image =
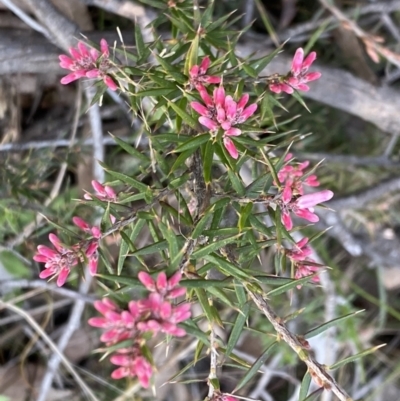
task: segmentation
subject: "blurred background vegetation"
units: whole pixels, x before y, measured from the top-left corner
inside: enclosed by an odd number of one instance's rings
[[[301,318],[289,321],[293,332],[303,332],[337,316],[363,309],[363,313],[310,342],[318,360],[328,364],[384,342],[386,347],[341,369],[336,378],[355,399],[369,401],[398,401],[400,392],[400,297],[400,173],[399,143],[400,125],[400,1],[312,0],[216,0],[215,17],[235,11],[231,18],[244,14],[234,25],[236,29],[246,31],[239,40],[242,51],[270,52],[286,40],[284,50],[270,66],[271,72],[286,72],[297,47],[316,50],[318,57],[315,68],[323,73],[320,81],[311,84],[311,92],[303,94],[309,111],[292,97],[284,95],[280,100],[287,110],[276,109],[280,129],[302,136],[291,148],[298,160],[311,160],[314,165],[324,159],[318,171],[322,187],[334,190],[336,197],[327,205],[336,212],[322,210],[318,230],[334,227],[314,243],[318,260],[332,268],[323,278],[324,290],[304,288],[277,304],[282,317],[304,307]],[[63,86],[58,82],[64,72],[58,67],[56,40],[37,31],[38,26],[44,29],[53,15],[63,15],[70,24],[67,30],[60,21],[60,35],[83,33],[95,42],[103,36],[120,44],[119,28],[126,45],[132,45],[134,23],[144,28],[163,13],[149,0],[140,3],[127,0],[9,0],[1,0],[0,9],[0,297],[13,302],[38,322],[52,340],[57,341],[67,327],[75,299],[91,302],[97,291],[93,286],[88,296],[79,293],[78,280],[71,281],[67,289],[71,293],[53,292],[37,283],[40,267],[31,260],[37,245],[46,241],[46,234],[54,229],[47,220],[69,227],[72,215],[90,216],[90,211],[72,201],[90,189],[90,181],[95,177],[91,118],[88,113],[84,89],[78,84]],[[43,378],[50,352],[42,338],[35,333],[24,318],[0,309],[0,400],[34,400]],[[92,352],[98,345],[98,333],[88,327],[84,318],[68,343],[65,354],[86,382],[107,400],[152,398],[150,393],[136,393],[134,386],[110,382],[108,364],[101,364]],[[290,349],[282,345],[276,355],[266,362],[263,373],[247,385],[240,395],[267,401],[297,400],[295,394],[305,370]],[[106,92],[100,112],[106,163],[118,170],[132,172],[140,167],[138,162],[115,147],[107,132],[133,142],[138,141],[138,121],[132,120],[125,101]],[[178,379],[191,382],[159,388],[155,399],[184,401],[205,398],[208,363],[201,361]],[[260,332],[247,332],[236,351],[244,359],[253,362],[265,348],[266,340],[260,333],[269,331],[266,321],[255,315],[253,324]],[[156,383],[161,384],[171,378],[171,368],[178,370],[193,357],[193,352],[181,353],[191,345],[189,339],[170,351],[164,369],[161,365]],[[83,399],[71,376],[60,368],[47,399]],[[224,391],[231,391],[242,374],[226,366],[221,374]],[[157,26],[156,36],[168,33],[168,22]],[[326,391],[319,399],[327,401],[335,398]],[[155,356],[161,362],[165,356],[160,350]],[[82,315],[87,318],[92,313],[89,306]],[[207,7],[207,1],[199,1],[199,7]],[[165,1],[165,9],[174,3]]]

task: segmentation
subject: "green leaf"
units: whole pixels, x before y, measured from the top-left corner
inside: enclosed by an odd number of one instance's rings
[[[174,153],[177,153],[189,150],[190,149],[198,149],[200,145],[210,140],[210,134],[206,133],[208,134],[203,134],[195,136],[196,137],[191,137],[183,143],[178,146],[174,151]]]
[[[282,45],[277,48],[272,52],[266,56],[263,57],[255,60],[253,60],[249,63],[252,68],[256,70],[258,74],[268,65],[271,61],[282,49],[284,45],[283,43]]]
[[[188,173],[186,173],[184,174],[173,180],[172,179],[168,185],[169,190],[170,189],[174,189],[179,187],[186,183],[190,176],[190,174]]]
[[[249,302],[240,306],[241,312],[242,313],[238,313],[233,327],[231,331],[225,352],[226,358],[230,355],[237,343],[243,331],[243,328],[249,315],[250,309],[251,306]]]
[[[146,61],[146,60],[149,56],[151,52],[150,51],[145,45],[142,34],[142,29],[141,24],[137,23],[135,23],[135,43],[139,58],[137,64],[141,64]]]
[[[139,249],[131,254],[133,255],[131,256],[138,256],[151,254],[161,252],[159,251],[165,250],[168,246],[168,244],[166,240],[162,240],[147,246]]]
[[[306,332],[304,335],[304,339],[308,339],[320,334],[325,331],[331,327],[335,326],[340,323],[341,323],[351,317],[353,317],[358,314],[363,312],[366,310],[360,310],[337,318],[323,324]]]
[[[107,173],[111,175],[112,177],[116,178],[121,181],[121,182],[129,185],[137,189],[141,192],[145,192],[147,189],[147,185],[144,184],[131,177],[119,172],[114,171],[103,165],[103,167]]]
[[[197,296],[199,303],[207,318],[207,319],[211,324],[216,323],[221,326],[222,326],[222,322],[219,317],[218,313],[213,305],[210,305],[208,298],[204,289],[202,288],[195,288],[194,290]]]
[[[146,223],[146,221],[142,219],[138,219],[137,223],[134,226],[130,231],[129,235],[122,231],[119,232],[123,240],[120,246],[120,250],[119,255],[117,266],[117,274],[120,275],[126,258],[130,250],[132,252],[136,251],[136,248],[133,243],[136,239],[143,227]]]
[[[302,399],[298,398],[302,401],[313,401],[318,399],[318,398],[324,390],[324,389],[325,388],[321,387],[319,388],[306,397],[307,398]]]
[[[204,256],[204,259],[212,263],[214,263],[217,268],[223,273],[229,276],[233,276],[235,278],[239,280],[249,280],[252,278],[248,275],[241,269],[234,264],[225,259],[214,254],[211,254]]]
[[[149,161],[148,157],[139,152],[138,150],[126,142],[110,133],[111,136],[118,145],[122,148],[129,154],[140,160],[147,162],[149,162]]]
[[[191,68],[195,65],[197,65],[197,61],[199,46],[199,36],[197,33],[194,39],[191,43],[191,45],[188,52],[186,56],[184,67],[184,72],[186,76],[189,76],[189,72]]]
[[[307,110],[310,114],[311,112],[304,101],[300,94],[299,94],[296,89],[292,94],[292,96]]]
[[[319,273],[314,273],[314,274],[304,277],[300,279],[294,280],[275,289],[270,291],[266,294],[266,297],[272,297],[281,294],[290,290],[299,285],[302,285],[308,282]]]
[[[136,92],[134,95],[140,97],[155,96],[166,96],[170,94],[174,89],[169,87],[157,87],[159,88],[154,88]]]
[[[220,287],[226,288],[232,280],[232,279],[228,277],[227,279],[221,280],[203,279],[199,279],[181,280],[179,284],[181,286],[189,289],[196,288]]]
[[[129,287],[130,288],[136,287],[141,288],[143,288],[143,284],[136,278],[131,277],[127,276],[108,274],[97,274],[96,276],[115,283],[123,284]]]
[[[209,140],[206,144],[204,153],[203,162],[203,170],[204,178],[206,185],[210,185],[212,178],[212,166],[213,162],[214,148],[213,144],[211,140]]]
[[[186,333],[195,337],[199,340],[203,342],[206,347],[209,347],[210,345],[208,336],[195,325],[191,320],[187,320],[187,321],[180,323],[180,325],[179,326],[185,329]]]
[[[222,17],[221,17],[209,25],[208,26],[206,30],[207,34],[208,34],[213,31],[220,27],[224,24],[224,22],[228,20],[232,14],[236,12],[236,10],[235,10],[227,14]]]
[[[240,232],[244,230],[247,226],[247,221],[252,211],[253,207],[253,203],[250,202],[244,206],[241,207],[241,210],[239,216],[238,227]]]
[[[238,383],[232,393],[236,392],[245,386],[257,373],[261,367],[266,361],[277,342],[276,341],[267,347],[267,348],[254,363],[252,366],[244,376]]]
[[[386,344],[380,344],[380,345],[372,347],[368,349],[344,359],[332,365],[327,369],[332,370],[334,370],[339,368],[345,365],[345,364],[353,362],[365,356],[375,352],[377,350],[382,347],[386,346]]]
[[[0,262],[3,266],[13,277],[18,278],[27,278],[31,276],[31,271],[30,266],[28,266],[24,263],[22,258],[20,258],[15,254],[10,251],[7,250],[0,252]]]
[[[228,175],[230,180],[232,184],[232,186],[235,191],[239,196],[243,196],[245,193],[244,185],[243,184],[238,175],[234,172],[230,170],[228,170]]]
[[[191,115],[181,108],[176,104],[168,100],[168,104],[176,113],[176,114],[180,116],[184,122],[188,124],[191,128],[195,128],[198,126],[197,122],[193,117],[192,119]]]
[[[231,243],[236,241],[242,234],[241,233],[237,235],[232,237],[222,239],[218,241],[216,241],[197,250],[192,254],[192,258],[194,259],[198,259],[210,254],[211,253]]]
[[[304,400],[307,396],[308,392],[311,382],[311,376],[308,371],[306,373],[303,378],[301,385],[298,399],[300,400]]]
[[[175,161],[172,167],[171,166],[170,174],[174,172],[179,168],[181,167],[187,169],[187,168],[185,165],[186,160],[198,149],[195,148],[194,148],[181,152]]]

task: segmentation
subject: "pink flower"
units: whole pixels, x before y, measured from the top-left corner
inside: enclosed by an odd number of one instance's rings
[[[316,175],[310,175],[304,178],[305,173],[303,170],[309,166],[309,161],[304,161],[306,162],[299,163],[295,166],[289,165],[284,166],[278,173],[278,178],[281,184],[284,184],[284,188],[282,194],[282,199],[286,204],[291,200],[294,195],[304,195],[304,185],[315,187],[320,185]],[[293,156],[290,152],[285,158],[285,161],[291,160]]]
[[[57,277],[57,286],[61,287],[66,281],[70,272],[71,268],[78,264],[79,260],[79,254],[73,249],[69,249],[65,247],[62,244],[59,238],[54,234],[49,234],[49,239],[55,249],[48,248],[48,247],[40,244],[37,248],[37,252],[33,257],[34,260],[45,264],[45,269],[38,276],[43,279],[50,277],[50,276]]]
[[[126,377],[137,377],[140,383],[144,388],[148,388],[150,383],[150,379],[152,375],[153,371],[152,365],[148,361],[147,359],[140,354],[140,350],[136,348],[128,354],[118,354],[111,356],[110,361],[114,364],[121,367],[112,372],[111,377],[114,379],[120,379]]]
[[[328,190],[322,190],[324,191],[317,192],[310,194],[301,196],[293,201],[291,200],[286,203],[283,199],[280,204],[282,211],[282,216],[281,220],[283,224],[287,230],[291,230],[293,228],[293,224],[292,220],[290,216],[290,212],[292,212],[299,217],[307,220],[314,223],[319,221],[319,217],[315,214],[313,208],[320,203],[324,202],[331,199],[334,195],[332,191]]]
[[[312,252],[311,248],[307,245],[309,239],[306,237],[296,243],[296,247],[291,250],[286,252],[287,255],[291,260],[296,261],[302,261],[312,254]]]
[[[100,44],[101,54],[95,48],[88,49],[85,44],[79,42],[76,48],[71,47],[69,51],[72,57],[64,55],[59,56],[61,67],[73,71],[71,73],[61,79],[61,84],[68,84],[82,77],[93,78],[101,78],[110,89],[115,91],[118,87],[111,77],[108,74],[112,65],[109,59],[109,50],[108,45],[105,39],[101,39]]]
[[[296,266],[295,279],[298,279],[309,276],[319,271],[320,266],[319,266],[311,259],[306,259],[306,260],[299,262],[297,262],[295,266]],[[315,283],[319,283],[320,282],[320,278],[316,275],[310,280]],[[300,289],[302,285],[298,285],[297,288]]]
[[[316,58],[316,52],[311,52],[304,60],[304,52],[302,48],[298,48],[293,58],[291,70],[287,76],[279,79],[278,82],[274,82],[268,86],[272,92],[277,93],[285,92],[289,94],[293,93],[294,89],[302,91],[308,91],[309,87],[307,83],[320,78],[322,73],[318,72],[312,72],[308,73],[308,70]]]
[[[206,105],[196,102],[191,102],[191,106],[195,111],[201,115],[198,120],[200,123],[214,133],[220,129],[224,130],[223,141],[225,147],[232,158],[238,159],[238,152],[235,145],[230,137],[241,135],[241,130],[235,126],[244,122],[253,115],[257,108],[257,104],[252,104],[245,108],[249,99],[249,94],[244,94],[236,103],[230,95],[226,96],[224,88],[221,86],[214,89],[212,99],[204,87],[199,89],[200,96]]]
[[[117,195],[112,187],[105,185],[107,186],[105,186],[97,181],[96,180],[92,180],[91,184],[95,191],[96,192],[94,196],[98,199],[102,201],[113,202],[117,202]],[[92,195],[88,193],[84,193],[84,198],[88,200],[92,200]],[[110,215],[110,220],[112,224],[114,224],[116,220],[116,216]],[[94,232],[93,235],[95,236]]]
[[[192,87],[196,87],[199,91],[204,83],[211,84],[218,84],[221,82],[221,78],[217,76],[213,76],[205,75],[208,69],[210,64],[210,60],[209,56],[205,56],[202,61],[200,65],[195,65],[190,69],[189,73],[190,83]]]

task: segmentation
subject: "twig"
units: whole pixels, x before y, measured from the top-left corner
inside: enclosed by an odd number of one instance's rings
[[[98,399],[88,386],[85,383],[62,353],[62,352],[53,342],[46,333],[35,320],[24,311],[16,306],[12,304],[5,302],[0,299],[0,309],[5,308],[10,310],[24,318],[30,325],[41,337],[44,340],[54,353],[54,355],[57,355],[60,360],[68,371],[69,371],[76,381],[89,397],[94,401],[99,401]]]
[[[13,288],[42,288],[59,294],[68,298],[75,299],[73,300],[80,299],[87,303],[93,304],[95,299],[95,298],[85,295],[73,290],[66,288],[53,285],[47,282],[42,280],[38,280],[18,279],[19,280],[14,280],[0,281],[0,292],[3,292]]]
[[[13,1],[9,0],[0,0],[1,2],[30,27],[44,36],[50,40],[50,34],[47,29],[46,29],[40,24],[29,16],[26,12],[19,8]]]
[[[318,383],[321,386],[328,390],[330,390],[338,397],[340,401],[352,401],[351,397],[339,386],[333,377],[326,371],[324,367],[315,360],[304,348],[304,346],[295,335],[288,330],[281,318],[277,316],[267,302],[261,295],[257,294],[246,288],[247,291],[257,306],[264,314],[271,323],[281,339],[287,343],[296,353],[302,361],[306,364],[311,375]]]
[[[44,305],[34,308],[25,311],[28,315],[32,317],[49,311],[50,308],[51,310],[52,311],[69,305],[73,302],[69,299],[62,299],[62,300],[52,303],[50,307],[48,306],[50,305]],[[0,327],[9,324],[17,322],[21,319],[21,316],[17,315],[13,315],[0,319]]]
[[[295,157],[301,160],[306,160],[319,161],[324,160],[328,162],[336,163],[344,165],[373,166],[385,167],[387,168],[396,167],[400,167],[400,161],[392,160],[385,156],[376,156],[378,157],[370,156],[343,155],[328,153],[307,153],[303,152],[291,151]],[[393,138],[397,137],[393,134]],[[281,153],[275,152],[279,155]]]
[[[337,211],[345,209],[356,209],[361,208],[371,202],[383,197],[387,196],[387,194],[396,191],[400,191],[400,177],[394,177],[385,180],[371,188],[366,189],[354,194],[341,198],[336,199],[332,201],[326,203],[327,206]]]
[[[334,6],[333,2],[326,0],[319,0],[320,3],[328,10],[342,23],[345,28],[351,29],[358,38],[363,41],[366,47],[366,51],[369,53],[370,57],[376,61],[376,53],[378,53],[392,63],[398,67],[400,67],[400,55],[393,52],[387,48],[381,45],[377,41],[377,39],[367,33],[358,26],[354,21],[347,17],[344,13]]]

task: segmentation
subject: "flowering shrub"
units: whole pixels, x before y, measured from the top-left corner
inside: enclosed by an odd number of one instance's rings
[[[137,27],[135,51],[123,50],[135,64],[122,65],[103,39],[98,50],[79,43],[77,49],[70,48],[71,57],[60,56],[61,66],[73,71],[61,80],[64,85],[80,78],[98,87],[98,99],[107,88],[120,93],[130,105],[132,113],[144,123],[136,140],[138,147],[115,137],[121,149],[139,162],[128,172],[117,171],[103,163],[108,183],[92,182],[94,194],[86,193],[80,203],[104,211],[100,226],[93,226],[76,216],[72,222],[86,235],[71,245],[64,244],[54,233],[48,237],[55,249],[39,244],[34,260],[45,265],[40,278],[57,278],[58,287],[65,284],[71,271],[79,266],[87,267],[92,275],[109,286],[108,296],[95,302],[94,307],[101,315],[89,319],[89,324],[103,330],[99,341],[104,343],[112,364],[118,366],[111,375],[113,379],[136,378],[145,389],[151,385],[155,369],[150,341],[154,337],[178,340],[187,335],[195,337],[198,343],[195,359],[210,355],[210,373],[207,380],[209,401],[234,401],[235,396],[221,392],[216,366],[229,358],[246,370],[231,393],[239,392],[257,374],[259,360],[250,368],[233,354],[247,322],[251,326],[250,314],[257,307],[271,323],[271,333],[286,342],[307,366],[317,384],[332,391],[342,400],[348,400],[344,391],[312,356],[309,343],[302,336],[290,332],[285,323],[272,309],[269,300],[274,296],[308,288],[316,291],[322,266],[312,259],[311,235],[298,238],[306,222],[318,222],[318,206],[334,197],[329,189],[314,190],[320,183],[307,161],[298,164],[290,153],[277,151],[290,133],[272,133],[276,122],[274,107],[280,105],[279,93],[310,90],[308,83],[320,78],[320,72],[308,72],[317,55],[313,51],[305,58],[302,48],[297,49],[289,73],[281,72],[261,78],[264,68],[281,49],[263,58],[243,59],[234,53],[226,19],[213,20],[210,8],[188,17],[187,2],[170,2],[167,10],[173,29],[173,40],[145,43]],[[114,263],[108,255],[106,239],[109,235],[119,242],[119,256]],[[275,266],[262,266],[258,259],[266,248],[275,253]],[[215,330],[217,326],[228,333],[226,340],[218,338]],[[191,318],[191,306],[197,304],[203,312]],[[263,362],[277,341],[269,341],[267,352],[259,359]],[[220,304],[229,305],[231,313],[221,314]],[[323,325],[314,331],[318,334],[330,325]],[[308,391],[307,375],[302,393]],[[225,355],[219,362],[217,355]]]

